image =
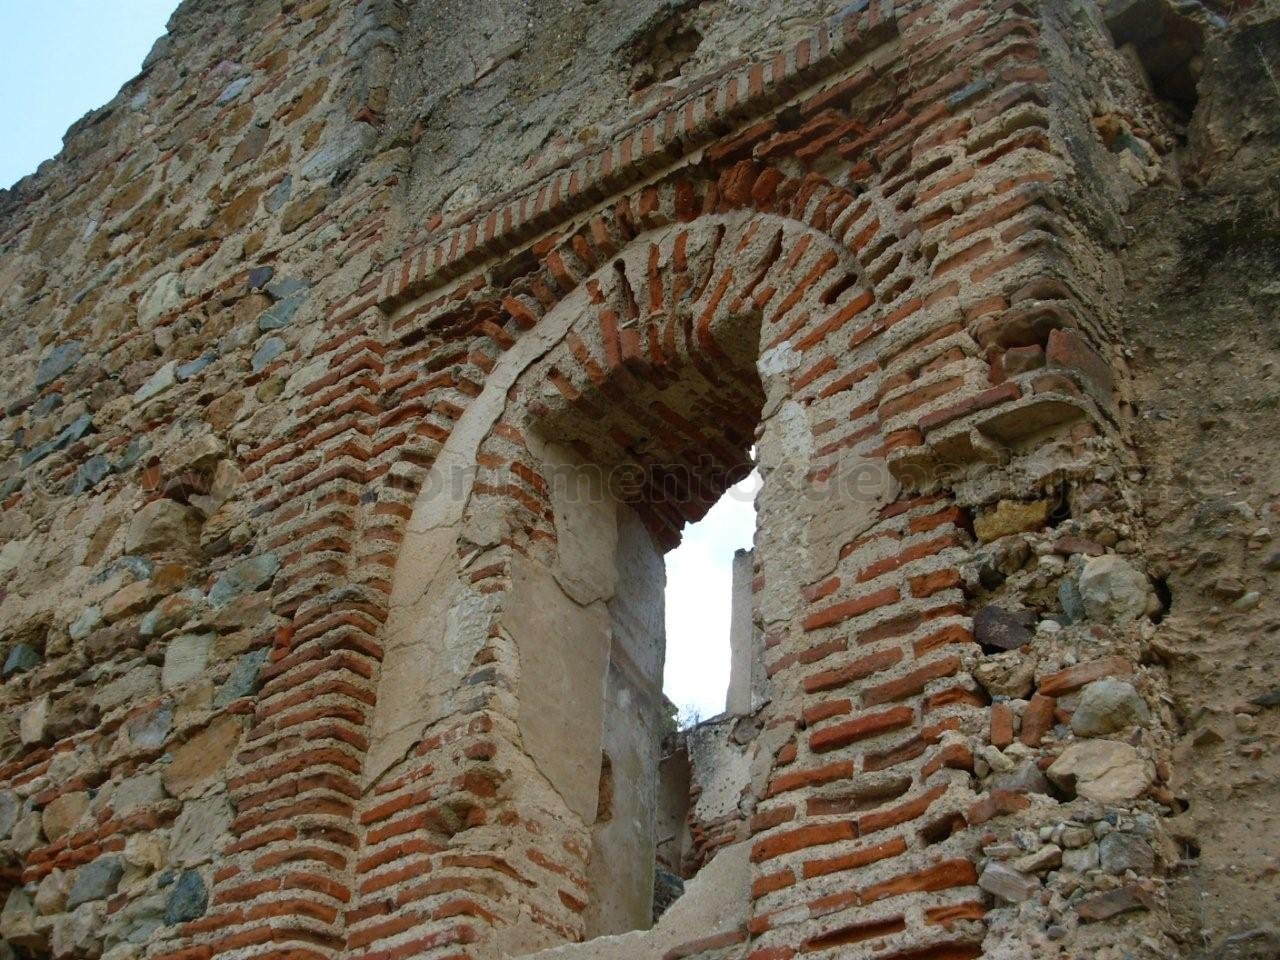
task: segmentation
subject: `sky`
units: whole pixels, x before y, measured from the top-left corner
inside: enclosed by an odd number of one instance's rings
[[[9,187],[60,151],[65,130],[83,115],[109,102],[126,82],[136,76],[147,53],[165,30],[166,21],[178,4],[177,0],[0,0],[4,28],[0,30],[0,131],[0,188]]]
[[[134,77],[177,4],[177,0],[0,0],[5,29],[0,30],[0,128],[9,134],[0,140],[0,187],[11,185],[60,151],[64,131],[80,117],[110,101],[124,83]],[[729,679],[729,633],[732,559],[735,549],[750,547],[755,524],[753,497],[759,479],[754,475],[727,493],[700,523],[686,528],[681,546],[668,554],[666,693],[686,719],[695,713],[703,719],[722,713]]]
[[[724,712],[729,677],[730,657],[729,639],[733,553],[740,548],[750,548],[755,527],[754,497],[760,486],[759,475],[755,473],[728,491],[699,523],[685,527],[681,544],[666,555],[667,582],[666,601],[667,653],[663,691],[680,710],[682,720],[688,720],[694,711],[703,720]]]

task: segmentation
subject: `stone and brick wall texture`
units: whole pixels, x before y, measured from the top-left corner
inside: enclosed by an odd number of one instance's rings
[[[748,781],[729,808],[700,821],[696,771],[688,869],[745,846],[739,923],[716,916],[675,946],[632,939],[591,955],[701,960],[1250,957],[1280,956],[1279,675],[1275,354],[1280,303],[1280,11],[1243,0],[934,0],[455,3],[450,0],[184,0],[135,80],[68,131],[62,154],[0,196],[0,958],[477,960],[530,955],[592,937],[592,829],[539,740],[530,620],[570,550],[551,473],[564,458],[626,475],[628,509],[661,551],[756,462],[762,474],[753,591],[769,696],[752,721]],[[1192,665],[1240,653],[1232,676],[1195,680]],[[1210,275],[1219,259],[1231,278],[1206,297],[1179,278]],[[1240,428],[1214,448],[1196,438],[1226,420]],[[566,710],[565,745],[583,736]]]

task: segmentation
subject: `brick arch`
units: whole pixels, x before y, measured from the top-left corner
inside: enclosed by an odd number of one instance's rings
[[[701,515],[745,463],[765,393],[787,398],[813,381],[804,351],[779,347],[803,329],[812,347],[860,315],[872,305],[852,256],[810,226],[777,216],[733,210],[644,232],[571,290],[490,372],[488,383],[445,443],[408,525],[393,586],[377,710],[401,717],[404,703],[421,703],[421,691],[402,688],[414,660],[430,656],[425,645],[408,639],[416,620],[469,605],[483,621],[464,641],[472,658],[453,681],[479,709],[451,701],[447,717],[433,711],[413,737],[400,735],[390,750],[382,747],[382,735],[403,728],[373,718],[374,758],[364,774],[372,789],[360,812],[365,825],[368,903],[354,907],[351,949],[475,936],[477,955],[487,956],[485,926],[493,925],[504,950],[501,927],[531,919],[554,939],[580,939],[586,897],[583,828],[565,829],[572,817],[547,790],[524,799],[518,781],[539,776],[521,748],[517,709],[497,691],[518,686],[518,658],[502,625],[515,564],[556,537],[537,448],[554,435],[594,463],[616,464],[644,433],[650,462],[689,463],[706,489],[679,500],[659,502],[642,492],[638,506],[653,538],[670,547],[683,521]],[[439,887],[422,887],[422,906],[383,916],[384,890],[417,890],[408,879],[431,864]],[[484,825],[506,819],[547,840],[523,850],[495,846]],[[446,573],[450,588],[419,572],[423,555],[457,556],[459,569]],[[785,354],[760,385],[755,362],[762,351]],[[469,905],[457,915],[436,917],[430,908],[454,896]],[[398,839],[412,830],[434,837],[435,851]],[[468,469],[461,497],[446,473],[455,465]],[[438,604],[414,601],[435,593]],[[594,422],[591,442],[580,431]]]
[[[1089,285],[1051,240],[1062,216],[1042,186],[1063,173],[1039,114],[1045,78],[1022,68],[1039,27],[1019,4],[992,10],[971,3],[955,21],[920,8],[903,28],[916,91],[857,138],[840,137],[843,80],[801,105],[806,127],[768,140],[727,139],[706,152],[706,162],[634,190],[563,228],[468,278],[485,220],[470,224],[467,251],[446,274],[454,286],[404,304],[419,289],[404,282],[429,272],[427,258],[393,263],[373,294],[363,288],[336,313],[327,375],[313,386],[315,415],[303,435],[343,440],[261,493],[264,510],[300,491],[323,490],[322,516],[305,529],[320,548],[289,557],[276,609],[293,623],[279,634],[233,790],[249,801],[217,881],[212,915],[187,934],[221,952],[276,943],[291,956],[463,954],[485,918],[464,913],[427,919],[440,938],[392,916],[400,907],[362,877],[386,864],[361,856],[362,776],[393,574],[422,484],[504,357],[537,334],[552,311],[643,232],[747,208],[807,224],[853,255],[874,298],[864,312],[841,321],[831,312],[794,337],[826,336],[845,352],[801,370],[809,409],[838,406],[840,413],[817,422],[816,476],[835,470],[845,451],[885,461],[899,477],[924,476],[926,493],[898,496],[859,537],[841,545],[836,567],[805,585],[800,625],[768,633],[770,673],[804,694],[778,718],[777,768],[757,809],[752,945],[755,960],[772,960],[857,945],[887,957],[974,956],[984,907],[973,886],[977,823],[1027,800],[1021,796],[971,795],[967,745],[987,740],[985,699],[968,675],[975,649],[958,564],[972,549],[966,514],[950,486],[969,464],[989,462],[1067,421],[1076,443],[1107,426],[1084,394],[1107,394],[1105,366],[1069,337],[1058,337],[1060,374],[1038,370],[1007,376],[1005,350],[1048,345],[1055,331],[1080,331],[1096,344]],[[432,742],[470,762],[485,754],[493,731],[482,724],[445,728]],[[983,193],[967,187],[983,169],[1004,176]],[[264,467],[289,462],[284,451],[259,451]],[[965,59],[985,49],[989,81]],[[467,801],[447,816],[479,810]],[[832,166],[831,179],[804,172]]]
[[[824,338],[869,309],[874,299],[864,288],[856,262],[826,237],[801,224],[770,214],[736,211],[643,234],[585,282],[581,319],[519,382],[513,392],[510,415],[529,428],[562,435],[589,461],[606,464],[631,463],[647,476],[646,486],[634,496],[654,537],[666,548],[676,545],[682,524],[699,520],[729,484],[747,473],[765,391],[756,365],[760,357],[801,332],[794,366],[818,362]],[[814,312],[829,312],[834,319],[815,326]],[[798,382],[811,376],[809,369],[794,369],[791,379]]]
[[[883,197],[842,186],[821,175],[803,170],[789,174],[777,165],[741,157],[752,145],[733,142],[716,160],[682,170],[603,205],[563,232],[553,233],[508,258],[488,274],[464,281],[445,291],[402,304],[399,296],[387,301],[395,309],[381,347],[381,403],[387,410],[372,441],[376,463],[368,479],[398,491],[399,506],[373,510],[365,520],[372,534],[395,545],[414,495],[466,407],[479,393],[495,363],[592,274],[643,233],[733,213],[779,218],[822,238],[844,261],[839,277],[825,281],[846,291],[855,279],[861,296],[842,299],[840,309],[818,315],[783,304],[792,324],[776,336],[795,339],[801,353],[811,353],[819,344],[841,340],[850,351],[919,313],[927,301],[915,290],[929,273],[921,258],[914,222],[894,208],[902,191],[912,186],[904,177]],[[829,377],[835,365],[830,358],[802,374],[818,384],[823,398],[867,380],[881,365],[871,362]],[[766,310],[778,290],[768,285],[753,293]],[[835,267],[814,262],[817,271],[806,283],[818,283]],[[386,567],[395,562],[393,549],[370,557]],[[632,283],[650,288],[647,264]]]

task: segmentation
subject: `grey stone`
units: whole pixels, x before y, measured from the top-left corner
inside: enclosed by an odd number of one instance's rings
[[[157,279],[138,304],[138,323],[144,327],[149,327],[163,315],[175,309],[182,303],[184,292],[181,280],[177,273],[170,272]]]
[[[223,707],[237,699],[253,694],[258,688],[260,671],[267,658],[267,650],[258,650],[246,654],[239,659],[228,678],[218,690],[213,702],[215,708]]]
[[[69,914],[65,913],[54,918],[50,941],[51,952],[57,957],[95,957],[101,954],[101,937],[105,924],[105,904],[97,901],[83,904]]]
[[[20,886],[11,891],[0,914],[0,939],[15,946],[39,949],[45,945],[45,935],[36,928],[37,912],[31,899]]]
[[[1085,606],[1076,582],[1071,576],[1060,581],[1058,592],[1059,602],[1063,612],[1065,621],[1068,625],[1082,621],[1086,618]]]
[[[22,809],[22,802],[16,793],[10,790],[0,790],[0,840],[10,836],[16,824]]]
[[[172,727],[174,711],[172,704],[166,703],[164,705],[141,716],[132,718],[126,723],[125,728],[130,743],[137,748],[147,749],[160,747],[164,744]]]
[[[131,554],[126,554],[116,559],[92,579],[93,584],[102,583],[119,573],[126,573],[134,580],[144,580],[149,579],[154,571],[154,564],[147,558]]]
[[[286,344],[278,337],[273,336],[265,339],[253,354],[251,361],[251,371],[260,372],[272,361],[281,355],[286,348]]]
[[[1011,771],[994,776],[991,781],[990,788],[1018,791],[1034,794],[1049,795],[1051,791],[1051,785],[1034,760],[1026,758]]]
[[[376,131],[366,123],[346,123],[337,126],[337,132],[329,135],[321,147],[304,160],[300,172],[303,180],[328,181],[338,172],[364,153],[376,139]]]
[[[180,686],[200,675],[208,664],[209,652],[216,637],[212,632],[199,634],[182,634],[172,640],[166,648],[161,678],[162,687],[167,690]]]
[[[35,388],[40,388],[57,379],[76,365],[83,356],[83,348],[80,341],[72,340],[59,345],[48,352],[41,360],[37,368],[35,379]]]
[[[224,607],[236,597],[260,589],[268,584],[275,577],[280,565],[278,557],[275,553],[268,552],[240,561],[220,576],[208,593],[210,602],[214,608]]]
[[[186,802],[174,824],[169,849],[170,864],[183,867],[196,865],[211,860],[221,848],[224,836],[230,827],[234,814],[225,794],[217,793]]]
[[[99,454],[92,457],[78,467],[71,485],[71,491],[73,495],[82,493],[93,488],[111,473],[111,466],[106,457]]]
[[[1129,682],[1113,678],[1103,678],[1087,685],[1081,690],[1077,704],[1071,718],[1071,728],[1078,737],[1099,737],[1135,726],[1146,726],[1150,721],[1150,711],[1144,699]]]
[[[117,472],[124,472],[128,470],[138,462],[148,446],[147,440],[136,437],[130,440],[122,454],[113,465],[113,469]]]
[[[222,105],[230,102],[234,100],[247,88],[251,81],[251,77],[246,76],[237,79],[228,84],[221,92],[215,101],[215,105]]]
[[[94,275],[86,285],[78,290],[72,296],[71,301],[74,305],[79,303],[95,290],[104,284],[119,272],[121,263],[117,260],[112,262]]]
[[[45,842],[42,832],[42,824],[40,812],[34,811],[29,811],[20,817],[11,834],[13,849],[20,854],[28,853]]]
[[[256,290],[264,288],[272,279],[274,275],[274,267],[267,265],[256,267],[251,269],[247,279],[247,283],[250,290]]]
[[[1253,698],[1250,702],[1258,706],[1265,707],[1280,706],[1280,687],[1277,688]]]
[[[77,871],[68,896],[67,909],[73,910],[80,905],[87,902],[104,899],[115,892],[124,872],[124,863],[122,857],[113,854],[101,857],[82,867]]]
[[[22,455],[19,461],[20,467],[24,469],[63,449],[84,436],[92,425],[92,416],[85,414],[79,417],[51,439]]]
[[[207,352],[192,360],[178,365],[175,370],[176,379],[180,382],[189,381],[213,363],[217,358],[217,354],[213,352]]]
[[[19,734],[22,744],[33,745],[43,742],[48,732],[48,724],[50,705],[50,694],[45,694],[29,703],[22,712],[19,722]]]
[[[152,555],[164,553],[191,554],[198,549],[201,523],[198,511],[168,498],[162,498],[147,504],[136,513],[127,530],[125,548],[130,553],[140,553]]]
[[[11,648],[5,660],[2,673],[5,679],[15,674],[28,672],[41,664],[42,658],[38,651],[28,643],[20,643]]]
[[[175,385],[177,381],[176,373],[177,361],[170,360],[159,368],[134,394],[134,401],[140,403],[145,401],[161,393]]]
[[[260,332],[268,332],[286,327],[292,320],[297,311],[306,299],[307,295],[305,291],[293,294],[279,301],[261,315],[258,320],[258,328]]]
[[[273,214],[277,213],[288,203],[292,196],[293,177],[287,174],[265,198],[264,205],[267,212]]]
[[[1099,867],[1099,852],[1098,845],[1093,842],[1079,848],[1064,850],[1062,856],[1063,868],[1082,875]]]
[[[1088,618],[1100,621],[1121,622],[1135,619],[1143,615],[1147,607],[1150,589],[1146,576],[1126,560],[1116,555],[1112,554],[1092,558],[1086,562],[1079,579],[1079,589]]]
[[[148,696],[156,692],[159,686],[160,670],[155,666],[145,663],[134,667],[115,680],[100,687],[93,697],[93,703],[105,712],[127,702]]]
[[[979,879],[979,887],[1009,902],[1021,902],[1036,894],[1040,888],[1038,880],[1000,861],[991,861],[984,869]]]
[[[114,914],[106,931],[107,942],[122,942],[126,944],[145,944],[155,932],[165,926],[166,896],[158,891],[150,895],[131,899],[124,907]],[[103,960],[108,960],[104,954]]]
[[[299,294],[309,291],[312,285],[309,281],[299,278],[284,276],[270,281],[265,285],[266,292],[276,301],[286,300]]]
[[[165,911],[165,923],[169,925],[195,920],[204,915],[208,907],[208,893],[204,883],[198,872],[194,870],[184,870],[170,890]]]
[[[1130,869],[1141,876],[1151,875],[1155,866],[1155,854],[1148,841],[1129,833],[1113,832],[1103,837],[1099,843],[1099,862],[1102,869],[1109,873],[1119,875]]]
[[[986,93],[991,87],[991,82],[985,79],[981,79],[971,83],[949,95],[946,101],[949,110],[953,112],[958,108]]]
[[[116,815],[123,817],[149,807],[164,799],[165,793],[159,772],[138,775],[124,780],[115,786],[111,794],[111,807]]]
[[[1085,897],[1076,904],[1077,913],[1084,921],[1099,921],[1109,919],[1120,914],[1137,910],[1150,910],[1153,898],[1151,894],[1136,885],[1130,885],[1113,890]]]
[[[26,537],[9,539],[0,548],[0,575],[7,574],[23,565],[26,559],[34,537],[34,532]]]
[[[173,49],[175,39],[173,35],[166,33],[155,41],[142,63],[142,68],[144,72],[161,59],[169,55]]]
[[[140,636],[147,637],[162,635],[168,631],[181,626],[198,613],[205,603],[205,597],[201,589],[192,587],[181,591],[166,598],[156,607],[144,615],[139,627]]]
[[[41,398],[31,409],[33,416],[38,417],[43,417],[48,415],[62,406],[63,399],[60,394],[51,394]]]
[[[974,631],[977,642],[985,648],[993,648],[1001,650],[1011,650],[1016,649],[1030,642],[1036,618],[1034,612],[1026,610],[1007,610],[995,605],[989,605],[980,609],[974,616]]]

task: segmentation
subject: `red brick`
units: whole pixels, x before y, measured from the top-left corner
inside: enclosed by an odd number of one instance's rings
[[[785,774],[774,778],[770,781],[766,795],[770,797],[793,790],[832,782],[853,777],[854,767],[852,761],[845,761]]]
[[[814,824],[767,836],[754,844],[750,856],[751,861],[758,863],[785,854],[812,847],[825,845],[856,838],[856,828],[852,822],[843,821],[831,823]]]
[[[867,904],[911,892],[932,892],[977,884],[977,875],[974,865],[968,860],[952,859],[913,873],[904,874],[861,890],[859,895],[862,903]]]
[[[1044,736],[1053,726],[1056,703],[1055,698],[1036,693],[1023,711],[1020,736],[1021,742],[1029,746],[1038,746]]]
[[[862,694],[862,701],[865,706],[873,706],[898,700],[920,693],[929,682],[935,679],[952,675],[959,669],[960,659],[956,656],[950,656],[924,666],[893,680],[865,690]]]
[[[1014,730],[1014,713],[1007,703],[1000,702],[992,705],[990,713],[990,733],[989,738],[992,745],[1001,748],[1007,747],[1013,742]]]
[[[811,631],[834,625],[892,603],[896,602],[901,598],[897,588],[887,587],[859,598],[840,602],[827,607],[807,616],[803,622],[804,630]]]
[[[1128,676],[1132,674],[1132,665],[1126,658],[1115,656],[1078,664],[1043,678],[1038,685],[1039,692],[1048,697],[1056,697],[1071,693],[1098,679],[1116,676]]]
[[[902,650],[891,648],[867,655],[845,665],[812,675],[804,680],[804,688],[807,693],[814,693],[834,689],[854,681],[865,678],[896,664],[902,659]]]
[[[915,719],[914,711],[910,707],[901,706],[827,727],[812,733],[809,738],[810,748],[816,752],[824,752],[841,748],[857,741],[910,725]]]
[[[818,860],[806,861],[802,868],[802,874],[806,880],[832,873],[855,869],[876,862],[893,857],[905,852],[907,848],[905,838],[896,837],[890,840],[835,857]]]
[[[993,790],[969,807],[967,818],[971,826],[978,826],[998,816],[1016,813],[1029,808],[1031,802],[1024,792],[1005,790]]]

